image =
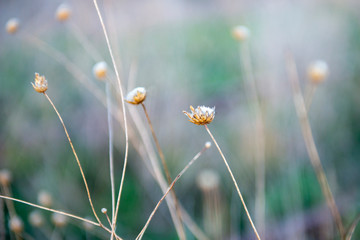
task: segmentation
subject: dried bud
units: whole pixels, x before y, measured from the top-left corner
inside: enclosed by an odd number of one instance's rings
[[[209,141],[205,143],[205,148],[209,149],[211,146],[212,145],[210,141]]]
[[[203,191],[209,191],[215,189],[219,186],[220,178],[218,173],[214,171],[209,169],[210,170],[202,170],[198,176],[197,179],[197,184],[199,188]]]
[[[12,216],[10,220],[9,225],[10,230],[17,234],[19,234],[23,231],[24,227],[23,221],[17,216]]]
[[[313,62],[308,68],[308,77],[310,81],[316,84],[320,83],[324,81],[328,75],[328,66],[326,62],[321,60],[320,60]]]
[[[51,217],[51,219],[53,223],[55,226],[60,228],[65,226],[67,223],[67,217],[64,215],[57,213],[53,213]]]
[[[215,107],[211,108],[203,106],[199,106],[195,109],[191,106],[190,105],[191,113],[184,111],[183,112],[189,119],[189,121],[197,125],[204,125],[208,124],[212,122],[215,116]]]
[[[101,211],[104,215],[105,214],[107,213],[107,209],[106,208],[102,208]]]
[[[52,197],[50,193],[46,191],[40,191],[38,195],[38,201],[40,205],[47,207],[51,207],[51,206],[53,202],[53,201]]]
[[[237,27],[233,28],[232,33],[233,36],[236,40],[241,41],[247,40],[250,36],[250,32],[248,28],[244,26],[235,26]]]
[[[137,87],[128,93],[125,99],[125,101],[131,104],[135,104],[136,105],[142,103],[146,98],[146,89],[142,87]]]
[[[43,215],[38,211],[36,210],[31,212],[28,218],[30,224],[35,227],[40,227],[44,224],[44,220]]]
[[[36,91],[40,93],[45,93],[48,88],[48,83],[44,76],[41,76],[37,73],[35,73],[35,83],[31,83],[33,87],[35,90]]]
[[[56,11],[56,12],[55,16],[57,20],[63,22],[65,21],[70,17],[71,13],[71,9],[68,5],[63,3],[64,4],[59,5]]]
[[[12,18],[8,20],[6,24],[6,31],[10,34],[15,34],[18,30],[20,22],[17,18]]]
[[[12,173],[7,169],[3,169],[1,170],[0,171],[0,184],[4,186],[8,186],[11,183],[12,179]]]
[[[92,71],[93,69],[93,75],[99,80],[103,80],[105,79],[107,75],[108,67],[106,63],[107,62],[101,61],[103,62],[99,62],[94,65]]]

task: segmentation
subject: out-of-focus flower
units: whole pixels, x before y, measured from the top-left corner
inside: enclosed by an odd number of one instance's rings
[[[8,186],[11,182],[12,178],[12,173],[7,169],[3,169],[1,170],[0,171],[0,184],[4,186]]]
[[[63,3],[64,4],[59,5],[56,11],[55,16],[57,20],[63,22],[65,21],[70,17],[71,13],[71,9],[68,5]]]
[[[23,231],[24,227],[23,221],[18,216],[15,216],[11,217],[11,218],[9,222],[9,226],[10,230],[17,234],[19,234]]]
[[[320,83],[324,81],[328,75],[328,66],[326,62],[322,60],[318,60],[314,62],[308,67],[308,77],[310,81],[316,84]]]
[[[103,80],[105,79],[107,75],[108,67],[106,63],[107,62],[102,61],[97,63],[93,66],[92,72],[93,70],[93,75],[99,80]]]
[[[66,216],[63,215],[58,213],[53,213],[51,217],[51,219],[53,223],[55,226],[60,228],[65,226],[67,224],[67,220],[68,220]]]
[[[30,224],[35,227],[40,227],[44,224],[44,220],[43,215],[38,211],[36,210],[31,212],[28,218]]]
[[[234,27],[232,31],[232,34],[235,39],[239,41],[243,41],[248,39],[250,36],[250,32],[248,28],[244,26],[239,25],[239,26]]]
[[[146,98],[146,89],[142,87],[137,87],[128,93],[125,99],[125,101],[131,104],[135,104],[136,105],[142,103]]]
[[[40,205],[47,207],[51,207],[52,203],[53,203],[53,199],[50,193],[46,191],[40,191],[38,195],[38,201]]]
[[[8,20],[5,27],[7,32],[10,34],[14,34],[18,31],[20,23],[20,21],[16,18],[12,18]]]

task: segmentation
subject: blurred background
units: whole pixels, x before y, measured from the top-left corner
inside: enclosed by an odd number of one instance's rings
[[[124,1],[99,1],[124,87],[127,91],[139,86],[147,88],[146,105],[173,179],[210,138],[203,127],[190,124],[182,111],[200,105],[216,107],[216,117],[209,126],[227,158],[260,233],[263,239],[340,239],[337,230],[309,159],[294,105],[291,86],[287,72],[285,53],[290,52],[295,59],[303,92],[311,85],[307,76],[308,66],[314,61],[320,59],[327,62],[329,73],[325,81],[317,85],[309,112],[314,139],[332,191],[344,223],[347,228],[360,211],[360,161],[360,110],[359,106],[360,48],[360,3],[354,0],[338,1],[307,0],[303,1],[238,1],[228,0],[166,1],[162,0]],[[109,81],[115,82],[115,77],[102,29],[92,1],[66,1],[71,10],[70,19],[59,22],[54,15],[61,1],[35,1],[1,0],[0,5],[0,22],[3,27],[0,33],[0,169],[10,171],[12,180],[2,194],[10,193],[13,197],[43,205],[50,197],[52,207],[84,217],[92,215],[80,173],[59,120],[44,96],[35,92],[31,86],[35,71],[45,76],[49,83],[48,95],[52,98],[63,118],[83,166],[97,212],[104,207],[111,209],[109,166],[107,111],[104,105],[105,83],[97,80],[92,73],[93,65],[99,61],[107,61],[109,68]],[[230,177],[216,148],[212,147],[203,154],[175,185],[175,190],[180,202],[195,222],[210,239],[256,239]],[[128,105],[130,130],[133,136],[129,148],[129,159],[120,206],[117,233],[125,239],[135,239],[162,194],[161,189],[149,171],[149,158],[143,143],[143,134],[151,135],[141,106]],[[107,239],[107,233],[100,229],[89,229],[79,221],[69,219],[65,226],[51,219],[51,214],[41,210],[44,223],[36,227],[29,216],[35,208],[14,202],[16,214],[22,219],[24,226],[22,236],[26,239]],[[143,239],[179,239],[165,201],[160,207],[145,234]],[[116,190],[120,182],[125,149],[124,132],[116,118],[114,124]],[[0,228],[1,236],[6,239],[18,239],[9,229],[10,219],[8,206],[1,201]],[[250,30],[250,36],[242,42],[233,38],[232,31],[236,25],[244,25]],[[252,94],[243,65],[246,60],[250,63],[256,84],[256,95]],[[17,18],[20,22],[17,33],[9,35],[4,26],[10,18]],[[264,144],[261,150],[265,155],[259,159],[259,140]],[[186,228],[187,239],[196,239],[190,230]],[[261,139],[257,133],[259,118],[262,125]],[[138,128],[132,116],[136,116],[144,128]],[[355,229],[353,239],[360,239],[360,229]],[[116,104],[116,111],[121,111],[121,106]]]

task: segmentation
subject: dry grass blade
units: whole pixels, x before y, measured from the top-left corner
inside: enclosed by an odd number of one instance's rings
[[[220,148],[217,142],[210,131],[207,125],[204,125],[208,133],[212,139],[216,146],[225,164],[235,186],[241,201],[246,213],[248,219],[258,240],[262,240],[261,239],[253,222],[242,195],[237,183],[229,166],[227,161]]]
[[[332,193],[330,188],[316,147],[308,117],[306,108],[299,84],[298,75],[295,62],[292,56],[289,54],[286,59],[287,63],[288,72],[292,87],[293,93],[294,102],[296,110],[300,123],[302,132],[306,147],[310,160],[315,172],[322,191],[325,197],[327,204],[330,209],[332,215],[337,226],[341,239],[345,239],[345,233],[340,213],[336,205],[335,200]]]
[[[150,215],[145,225],[140,232],[137,237],[136,240],[138,240],[142,239],[142,237],[148,226],[158,208],[162,202],[168,194],[172,189],[175,184],[179,179],[186,171],[202,154],[207,148],[208,147],[204,147],[201,151],[194,156],[194,157],[184,168],[177,176],[173,181],[168,188],[165,193],[159,201]]]
[[[358,224],[360,220],[360,215],[359,213],[353,221],[348,230],[346,234],[346,240],[351,240],[356,227]]]

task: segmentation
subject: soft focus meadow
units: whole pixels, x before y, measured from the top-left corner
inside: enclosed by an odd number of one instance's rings
[[[360,211],[360,2],[355,0],[333,1],[316,0],[292,1],[204,1],[130,1],[98,0],[121,80],[124,96],[137,86],[146,88],[145,105],[124,104],[129,135],[129,151],[116,226],[117,239],[136,239],[168,185],[158,149],[142,106],[146,107],[172,181],[200,150],[201,155],[178,180],[166,199],[177,199],[162,202],[144,234],[145,239],[257,239],[229,173],[214,143],[205,152],[204,143],[213,141],[204,127],[191,124],[183,113],[190,105],[216,107],[215,118],[208,126],[226,157],[261,239],[351,240],[360,239],[360,229],[356,227]],[[86,177],[95,211],[106,228],[111,227],[101,209],[105,207],[112,221],[112,203],[109,155],[109,100],[113,142],[114,180],[117,195],[122,177],[126,148],[122,102],[115,72],[96,9],[92,1],[53,1],[35,0],[31,1],[1,0],[0,5],[0,151],[0,194],[76,215],[98,223],[91,209],[80,171],[59,119],[46,97],[33,90],[34,74],[44,75],[48,83],[47,93],[63,118]],[[0,239],[110,239],[115,236],[100,227],[24,204],[0,198]],[[177,215],[180,204],[187,215],[180,214],[180,219],[192,218],[193,224],[182,223],[185,237],[180,234],[169,208]],[[103,61],[107,63],[106,77],[99,80],[93,65]],[[329,208],[330,197],[323,194],[324,186],[329,186],[336,204]],[[69,11],[69,17],[56,15],[59,5]],[[337,208],[344,231],[339,231],[339,221],[333,218]],[[325,173],[325,184],[318,181],[320,173]],[[317,157],[317,152],[323,167],[316,169]],[[16,18],[11,30],[7,22],[11,18]]]

